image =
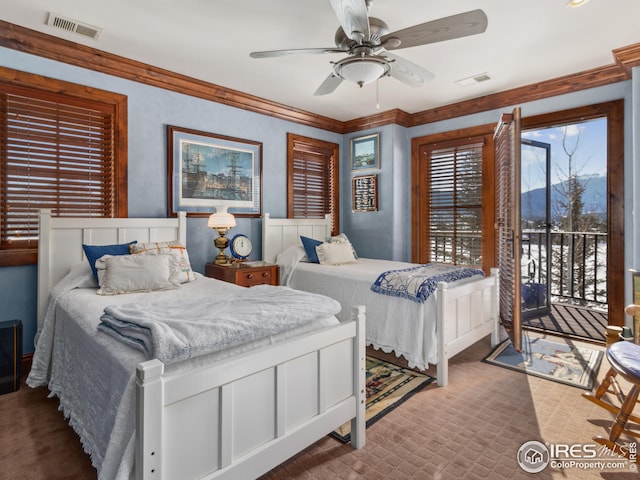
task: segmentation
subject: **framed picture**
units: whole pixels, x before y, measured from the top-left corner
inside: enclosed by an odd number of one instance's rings
[[[377,175],[370,175],[353,177],[352,182],[352,208],[353,212],[370,212],[378,210],[377,201]]]
[[[351,139],[351,171],[357,171],[371,169],[379,169],[379,133]]]
[[[236,216],[257,217],[261,216],[261,185],[262,143],[172,126],[168,126],[168,191],[169,213],[172,217],[179,211],[186,211],[188,216],[209,216],[218,207],[224,206]]]

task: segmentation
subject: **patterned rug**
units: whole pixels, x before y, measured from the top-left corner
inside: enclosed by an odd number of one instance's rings
[[[436,380],[429,376],[368,356],[366,356],[366,394],[367,400],[365,417],[367,428],[371,425],[430,383]],[[336,438],[344,442],[350,441],[350,421],[330,433]]]
[[[571,341],[567,343],[555,342],[526,335],[522,339],[522,352],[517,352],[513,347],[510,340],[505,341],[497,346],[483,361],[492,364],[584,389],[591,390],[601,362],[604,351],[576,345]]]

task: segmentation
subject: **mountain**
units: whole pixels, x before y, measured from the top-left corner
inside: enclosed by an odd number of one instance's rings
[[[583,196],[583,214],[589,213],[598,215],[602,219],[606,219],[607,209],[607,177],[593,174],[579,177],[579,180],[585,188]],[[523,220],[536,219],[540,219],[544,218],[545,192],[545,188],[540,188],[521,193],[521,215]],[[562,193],[567,190],[568,180],[551,186],[551,224],[565,213],[559,205],[566,204],[566,196]]]

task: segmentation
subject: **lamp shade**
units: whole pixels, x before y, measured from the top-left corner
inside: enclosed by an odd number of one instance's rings
[[[216,212],[218,213],[211,214],[208,220],[207,226],[212,229],[225,228],[231,228],[236,226],[236,222],[234,217],[232,214],[225,212]]]
[[[359,84],[366,84],[376,80],[382,76],[385,72],[384,67],[377,63],[363,61],[359,61],[343,65],[340,71],[340,73],[344,79]]]
[[[366,56],[349,57],[339,61],[334,65],[334,71],[337,75],[345,80],[353,82],[361,86],[365,84],[370,83],[389,73],[390,69],[389,63],[384,58],[372,55],[364,55]]]

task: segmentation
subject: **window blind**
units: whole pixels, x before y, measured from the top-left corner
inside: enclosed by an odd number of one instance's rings
[[[38,232],[38,211],[42,208],[51,208],[55,216],[87,216],[108,217],[115,216],[114,141],[114,114],[112,105],[48,93],[41,93],[30,90],[28,94],[3,91],[0,95],[1,108],[0,123],[0,180],[2,209],[0,213],[0,244],[3,249],[33,247],[37,246]]]
[[[460,265],[482,265],[482,217],[483,187],[482,182],[483,142],[450,146],[444,148],[435,148],[429,152],[429,165],[426,171],[425,183],[428,187],[428,221],[429,231],[427,235],[430,261],[444,262]]]
[[[338,224],[337,197],[337,145],[310,139],[290,138],[288,169],[288,218],[322,218],[327,214],[332,214],[334,232]]]

